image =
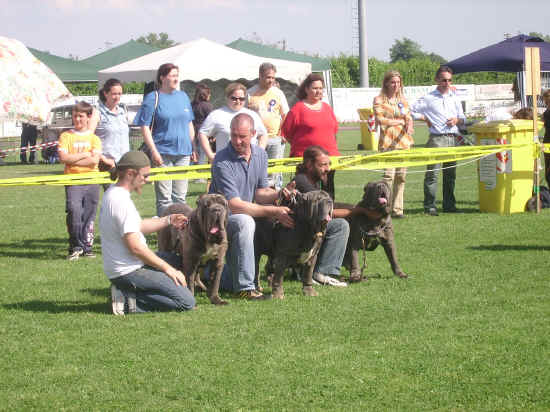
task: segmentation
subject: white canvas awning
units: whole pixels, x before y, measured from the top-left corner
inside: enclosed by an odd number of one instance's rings
[[[277,76],[299,85],[311,71],[311,63],[306,63],[254,56],[203,38],[158,51],[97,72],[100,86],[109,78],[116,78],[123,82],[149,82],[155,80],[157,70],[160,65],[166,63],[172,63],[178,66],[180,70],[180,81],[189,80],[197,82],[206,79],[215,80],[224,79],[235,80],[241,78],[251,80],[257,78],[259,66],[266,61],[275,65],[277,69]]]

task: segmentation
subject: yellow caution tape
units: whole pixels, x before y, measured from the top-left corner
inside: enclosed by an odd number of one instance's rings
[[[533,158],[539,157],[542,147],[546,153],[550,153],[550,147],[543,147],[538,144],[525,143],[519,144],[469,146],[442,148],[418,148],[406,150],[400,150],[364,155],[339,156],[331,157],[331,168],[335,170],[370,170],[403,167],[414,167],[440,163],[453,162],[469,159],[473,159],[508,150],[533,147]],[[80,174],[37,176],[22,178],[0,179],[0,186],[43,185],[76,185],[112,183],[107,172],[92,172]],[[194,179],[203,179],[210,178],[210,164],[202,165],[151,168],[149,181]],[[280,173],[295,172],[296,166],[302,163],[302,158],[286,158],[282,159],[269,159],[268,173]]]

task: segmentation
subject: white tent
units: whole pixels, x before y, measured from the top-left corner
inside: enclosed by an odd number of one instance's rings
[[[180,70],[180,80],[191,80],[197,82],[204,79],[217,80],[224,78],[232,81],[240,78],[249,79],[254,79],[258,77],[259,66],[264,62],[269,62],[275,65],[277,69],[277,76],[299,85],[311,71],[311,64],[271,58],[257,57],[202,38],[158,51],[97,72],[100,86],[108,79],[113,77],[125,82],[135,81],[140,82],[149,82],[155,79],[158,67],[164,63],[172,63],[178,66]]]

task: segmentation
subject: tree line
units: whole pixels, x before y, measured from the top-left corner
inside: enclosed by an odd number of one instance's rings
[[[395,62],[387,62],[374,58],[368,58],[369,84],[370,87],[381,87],[383,79],[384,73],[390,70],[398,70],[401,74],[404,86],[411,86],[434,85],[434,75],[441,63],[432,59],[426,55],[422,57],[414,57],[407,60],[399,60]],[[331,59],[332,82],[332,86],[336,88],[350,88],[359,87],[360,81],[359,61],[358,57],[352,56],[341,55]],[[478,72],[476,73],[468,73],[458,74],[454,76],[454,83],[459,84],[485,84],[512,83],[515,77],[515,73],[492,72]]]
[[[396,70],[401,73],[404,86],[421,86],[434,84],[434,75],[438,68],[448,60],[436,54],[424,52],[417,42],[405,37],[401,40],[396,39],[389,51],[391,61],[387,62],[374,58],[368,58],[369,87],[381,87],[384,73],[389,70]],[[333,87],[339,87],[346,88],[359,87],[360,83],[359,58],[342,54],[331,59],[331,66],[333,82]],[[454,83],[461,84],[480,84],[511,83],[515,77],[514,73],[491,72],[462,73],[454,76]]]

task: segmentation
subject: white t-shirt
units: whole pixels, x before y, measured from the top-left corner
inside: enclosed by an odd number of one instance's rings
[[[144,266],[143,262],[129,251],[122,237],[128,233],[138,233],[142,243],[146,245],[146,240],[140,230],[141,218],[130,196],[130,191],[118,186],[114,185],[105,192],[102,200],[99,221],[104,272],[109,279],[113,279],[132,272]]]
[[[238,111],[233,111],[225,106],[211,112],[204,121],[198,132],[210,137],[215,137],[216,141],[216,151],[219,151],[227,146],[230,140],[230,124],[233,117],[240,113],[245,113],[251,115],[254,121],[254,127],[256,131],[256,134],[250,143],[257,144],[257,136],[262,136],[267,135],[267,131],[261,119],[257,113],[247,108],[243,108]]]

